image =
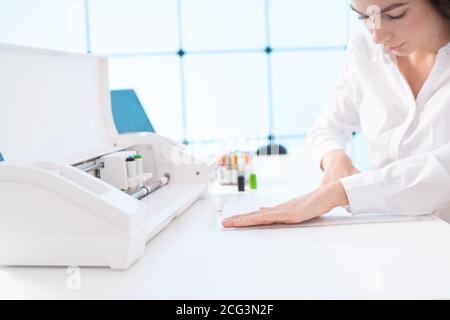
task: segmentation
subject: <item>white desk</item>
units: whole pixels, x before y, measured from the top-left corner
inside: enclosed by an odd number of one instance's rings
[[[0,267],[0,298],[77,299],[121,299],[138,298],[161,299],[290,299],[313,298],[450,298],[450,226],[441,220],[319,227],[236,231],[221,231],[218,227],[215,200],[213,196],[198,202],[149,243],[144,256],[125,272],[101,268],[81,268],[79,281],[64,268]],[[264,195],[278,201],[310,190],[318,184],[319,174],[303,157],[291,156],[282,160],[266,159],[262,161],[264,171],[259,173],[259,196]],[[226,200],[229,194],[235,193],[235,188],[222,188],[214,186],[211,193]],[[244,196],[254,196],[247,192]]]

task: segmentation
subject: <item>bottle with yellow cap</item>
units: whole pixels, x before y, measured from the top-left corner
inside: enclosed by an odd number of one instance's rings
[[[235,152],[231,154],[231,184],[236,185],[237,185],[238,181],[238,156]]]

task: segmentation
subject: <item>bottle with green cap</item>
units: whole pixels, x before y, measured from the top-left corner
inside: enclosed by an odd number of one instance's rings
[[[257,188],[257,183],[256,174],[254,173],[250,173],[249,177],[250,189],[252,190],[256,190]]]
[[[250,157],[248,161],[249,161],[248,169],[249,177],[249,185],[251,190],[256,190],[257,188],[257,177],[254,168],[254,157]]]
[[[131,156],[130,155],[127,159],[126,157],[126,162],[127,174],[128,178],[132,178],[136,176],[136,163],[135,159]]]
[[[136,162],[136,174],[138,175],[142,175],[143,173],[143,164],[142,157],[139,153],[135,153],[137,154],[133,155],[133,158]]]

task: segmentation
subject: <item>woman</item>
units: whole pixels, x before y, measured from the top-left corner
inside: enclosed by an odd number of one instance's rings
[[[310,193],[275,207],[262,209],[258,212],[226,218],[223,222],[224,227],[239,227],[278,223],[298,223],[324,214],[338,206],[346,207],[353,215],[372,212],[411,215],[437,213],[450,223],[450,0],[352,0],[352,7],[365,22],[371,36],[357,35],[350,43],[348,49],[348,60],[342,81],[333,94],[329,107],[309,132],[306,143],[324,174],[321,186]],[[358,171],[344,151],[353,131],[362,131],[368,143],[370,159],[374,170],[364,173]]]

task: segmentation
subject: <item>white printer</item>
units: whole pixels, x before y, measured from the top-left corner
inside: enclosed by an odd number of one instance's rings
[[[41,266],[108,266],[114,269],[126,269],[143,254],[146,243],[171,221],[206,193],[209,179],[209,166],[188,153],[184,146],[156,134],[146,133],[118,135],[113,122],[108,81],[108,62],[106,58],[89,55],[68,53],[0,44],[0,149],[6,161],[0,163],[0,265]]]

